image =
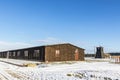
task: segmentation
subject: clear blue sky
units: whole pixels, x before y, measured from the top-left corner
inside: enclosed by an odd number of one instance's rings
[[[54,43],[60,43],[65,42],[72,43],[83,48],[85,48],[87,53],[94,52],[94,47],[97,46],[102,46],[104,47],[106,52],[112,52],[116,51],[116,52],[120,51],[120,36],[119,38],[120,32],[120,0],[0,0],[0,43],[1,47],[0,48],[1,50],[5,49],[9,49],[13,47],[19,47],[17,46],[24,47],[31,46]]]

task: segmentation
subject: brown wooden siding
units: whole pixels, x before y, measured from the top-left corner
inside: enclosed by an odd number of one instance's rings
[[[78,61],[83,61],[84,59],[84,49],[79,48],[71,45],[69,44],[65,45],[67,44],[63,44],[61,45],[47,46],[46,45],[45,52],[45,61],[75,61],[75,50],[78,49],[78,53],[79,53],[78,57]],[[59,57],[57,57],[55,56],[56,52],[56,50],[59,50],[60,52]]]
[[[5,58],[20,59],[31,60],[46,61],[75,61],[75,60],[79,61],[83,61],[84,59],[84,49],[80,48],[70,44],[59,44],[55,45],[50,45],[42,46],[27,48],[23,49],[13,50],[8,51],[0,52],[0,56],[1,58]],[[9,52],[9,54],[7,57],[7,53]],[[40,53],[35,53],[36,51]],[[27,51],[29,52],[24,52]]]

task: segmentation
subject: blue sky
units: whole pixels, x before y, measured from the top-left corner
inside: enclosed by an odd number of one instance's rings
[[[102,46],[105,48],[105,52],[120,52],[120,42],[119,44],[120,39],[119,34],[120,36],[120,4],[119,6],[120,1],[118,0],[0,0],[0,50],[5,50],[24,47],[40,45],[48,44],[65,43],[65,42],[74,44],[81,47],[86,49],[86,53],[90,53],[94,52],[94,47],[98,46]]]

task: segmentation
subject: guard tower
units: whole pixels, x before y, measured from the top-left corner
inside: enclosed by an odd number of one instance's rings
[[[104,52],[103,47],[96,47],[96,53],[95,58],[104,58]]]

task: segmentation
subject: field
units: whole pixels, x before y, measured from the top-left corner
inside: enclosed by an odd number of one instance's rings
[[[11,59],[0,59],[0,61],[6,61],[4,62],[0,62],[0,80],[120,80],[120,64],[111,63],[110,64],[109,59],[102,59],[86,58],[86,61],[77,61],[59,62],[55,62],[43,63],[32,61],[17,60]],[[28,63],[37,64],[37,66],[27,67],[22,66],[18,66],[6,63],[5,62],[13,63],[19,65],[27,64]]]

